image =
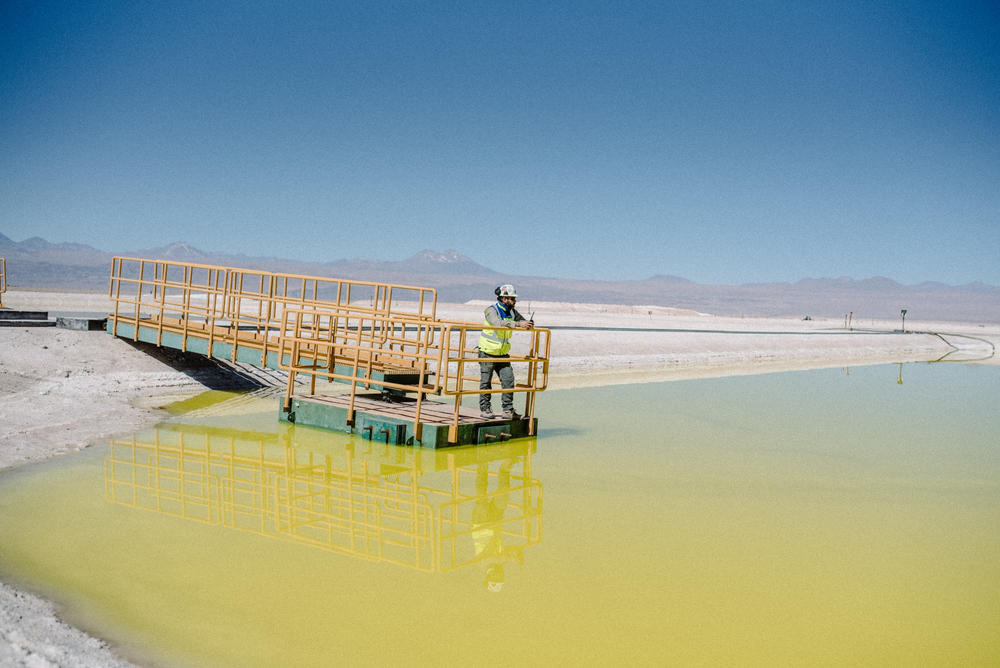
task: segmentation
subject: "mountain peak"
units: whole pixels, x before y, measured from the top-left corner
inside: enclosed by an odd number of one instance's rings
[[[179,260],[188,260],[202,258],[211,255],[183,241],[178,241],[165,246],[141,251],[142,254],[157,258]]]
[[[889,278],[879,276],[858,280],[845,276],[835,278],[805,278],[798,281],[793,285],[800,288],[826,290],[833,289],[854,289],[866,291],[893,290],[899,290],[905,287]]]
[[[497,272],[480,265],[471,259],[452,249],[441,252],[426,249],[407,259],[394,264],[401,268],[419,273],[461,274],[480,275],[491,275]]]
[[[881,276],[877,276],[866,279],[857,282],[858,287],[868,290],[895,290],[903,287],[902,285],[892,279]]]
[[[441,252],[425,249],[414,255],[411,259],[412,261],[429,262],[444,264],[469,263],[474,261],[453,249],[449,249]]]

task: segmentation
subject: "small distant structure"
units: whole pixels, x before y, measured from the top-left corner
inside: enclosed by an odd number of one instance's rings
[[[0,307],[3,307],[3,302],[2,297],[7,288],[6,279],[6,271],[5,258],[0,257]]]

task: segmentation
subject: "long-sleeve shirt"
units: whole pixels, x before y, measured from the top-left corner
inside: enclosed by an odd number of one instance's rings
[[[498,312],[498,309],[505,313],[512,313],[515,322],[524,321],[526,318],[513,307],[508,308],[499,301],[485,311],[485,315],[486,319],[489,324],[499,328],[510,327],[509,322],[503,320]]]

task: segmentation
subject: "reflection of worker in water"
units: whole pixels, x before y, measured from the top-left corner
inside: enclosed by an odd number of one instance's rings
[[[477,559],[483,563],[486,569],[485,585],[489,591],[500,591],[504,582],[504,562],[511,559],[523,562],[523,552],[521,546],[513,547],[504,547],[502,534],[504,514],[510,498],[510,471],[518,458],[511,458],[504,461],[500,466],[497,477],[497,488],[493,494],[488,493],[489,479],[488,463],[479,463],[476,479],[476,494],[477,498],[472,514],[472,535]]]

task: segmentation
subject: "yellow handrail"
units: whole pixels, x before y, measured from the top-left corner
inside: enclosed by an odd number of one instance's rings
[[[133,339],[137,339],[139,322],[157,329],[157,345],[161,345],[163,331],[182,335],[182,349],[186,350],[189,335],[207,339],[209,357],[216,340],[232,344],[232,359],[236,361],[240,347],[260,350],[260,366],[266,366],[268,354],[276,340],[282,312],[287,307],[310,309],[348,309],[353,312],[390,315],[401,314],[423,320],[433,320],[436,312],[437,290],[423,287],[269,272],[195,263],[116,256],[112,260],[109,295],[114,304],[110,320],[113,333],[117,336],[119,323],[134,325]]]
[[[508,356],[504,361],[527,366],[524,381],[511,388],[479,389],[479,376],[465,376],[465,365],[483,361],[467,343],[470,333],[479,332],[484,325],[442,321],[432,322],[399,316],[357,314],[347,309],[325,312],[317,310],[285,309],[278,344],[280,368],[290,373],[284,403],[285,411],[290,409],[297,373],[312,375],[312,390],[315,394],[315,377],[350,382],[351,388],[348,403],[348,424],[352,424],[358,385],[415,393],[414,437],[421,439],[420,417],[423,398],[428,394],[441,394],[454,397],[453,418],[449,430],[449,442],[456,442],[462,401],[465,396],[508,392],[527,394],[525,416],[529,421],[529,434],[533,434],[534,394],[547,388],[550,329],[518,330],[530,336],[526,353]],[[374,378],[371,371],[376,367],[384,369],[392,367],[409,370],[417,375],[417,382],[408,383]]]
[[[189,338],[204,340],[211,358],[215,344],[230,345],[232,361],[238,360],[240,348],[258,351],[260,367],[274,366],[273,354],[279,368],[290,373],[284,404],[289,410],[298,373],[311,375],[311,395],[316,393],[316,377],[351,383],[347,424],[353,424],[355,399],[359,385],[416,394],[413,437],[421,439],[420,413],[425,396],[431,393],[454,397],[453,418],[449,428],[449,442],[457,442],[461,404],[465,396],[508,392],[524,394],[529,436],[534,434],[535,393],[547,388],[550,331],[546,329],[516,330],[525,334],[528,340],[504,360],[524,370],[514,387],[479,389],[479,374],[466,376],[466,366],[482,362],[474,346],[483,324],[436,320],[437,293],[433,288],[279,273],[204,264],[115,256],[112,261],[109,295],[115,306],[109,318],[111,333],[119,336],[120,325],[132,325],[131,337],[138,341],[140,328],[156,331],[156,345],[162,345],[164,332],[180,336],[182,350],[188,350]]]
[[[514,388],[479,389],[480,375],[468,376],[464,373],[466,365],[483,363],[484,359],[479,357],[475,345],[470,345],[470,335],[476,335],[474,340],[478,343],[478,334],[483,328],[482,324],[451,322],[444,340],[447,344],[444,354],[445,365],[441,372],[445,375],[443,394],[455,396],[454,409],[454,422],[451,428],[449,440],[455,442],[462,398],[469,395],[508,393],[526,393],[524,417],[529,421],[529,435],[534,435],[534,418],[535,393],[547,389],[551,330],[537,327],[528,330],[512,328],[491,328],[495,331],[507,331],[518,332],[528,337],[528,343],[512,350],[510,356],[501,359],[514,365],[525,365],[524,382],[516,383]],[[466,389],[466,383],[476,383],[473,389]],[[522,354],[516,354],[514,350],[522,350]]]
[[[442,348],[440,342],[446,327],[443,323],[416,318],[360,313],[343,308],[329,311],[290,309],[284,310],[278,344],[279,367],[289,374],[284,406],[289,411],[297,374],[304,373],[312,377],[311,390],[315,394],[315,377],[319,377],[351,383],[347,423],[352,425],[358,385],[416,393],[414,435],[419,440],[421,436],[420,413],[424,396],[441,392],[440,376]],[[374,369],[404,371],[417,377],[415,384],[372,377]]]

